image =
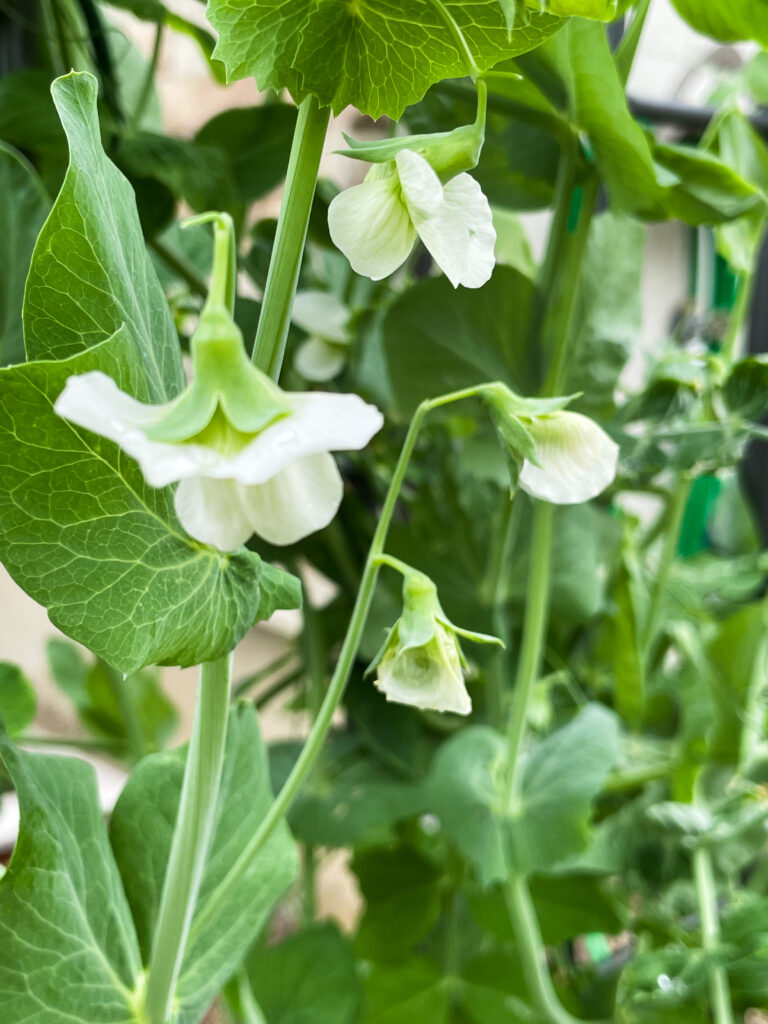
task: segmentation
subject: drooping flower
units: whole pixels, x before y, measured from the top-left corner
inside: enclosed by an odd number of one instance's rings
[[[385,695],[387,700],[420,708],[465,715],[470,713],[472,705],[465,683],[466,660],[459,644],[459,635],[480,643],[502,643],[498,638],[461,629],[453,625],[442,610],[434,583],[425,575],[405,566],[402,614],[390,631],[381,650],[368,670],[376,670],[375,684]]]
[[[503,384],[497,383],[484,388],[483,395],[490,406],[500,433],[517,465],[517,484],[534,497],[556,504],[573,504],[588,501],[602,492],[615,478],[619,450],[617,444],[588,416],[564,408],[573,396],[544,399],[528,399],[518,396]]]
[[[342,480],[331,452],[362,449],[383,424],[382,413],[355,395],[285,392],[249,361],[239,332],[222,300],[226,270],[215,264],[212,289],[190,346],[195,374],[190,385],[173,401],[158,405],[146,405],[120,390],[109,375],[96,371],[69,378],[55,405],[55,411],[65,419],[109,439],[137,461],[149,485],[160,488],[179,481],[174,502],[179,521],[193,538],[227,551],[243,545],[254,532],[274,545],[290,544],[330,523],[342,498]]]
[[[351,339],[346,326],[351,312],[334,294],[317,290],[308,290],[296,293],[292,313],[293,322],[310,335],[295,352],[294,365],[300,374],[309,381],[326,382],[339,374],[345,365]]]
[[[328,214],[330,234],[334,243],[346,256],[355,271],[374,280],[383,279],[405,262],[418,236],[454,286],[480,287],[490,278],[494,265],[495,234],[490,207],[477,181],[467,173],[459,173],[443,184],[428,160],[413,149],[400,149],[390,162],[374,164],[363,182],[342,192],[331,201]]]

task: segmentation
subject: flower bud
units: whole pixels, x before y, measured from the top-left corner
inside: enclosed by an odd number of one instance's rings
[[[453,625],[442,610],[434,583],[427,576],[406,567],[403,585],[403,613],[390,631],[382,648],[368,670],[376,670],[375,684],[386,696],[387,700],[420,708],[466,715],[470,713],[472,706],[465,684],[466,662],[458,640],[459,635],[481,643],[502,643],[497,638],[460,629]]]

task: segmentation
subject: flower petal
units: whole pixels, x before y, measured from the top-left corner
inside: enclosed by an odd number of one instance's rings
[[[235,481],[214,479],[205,477],[194,477],[181,481],[175,495],[174,503],[177,515],[184,529],[195,539],[225,551],[235,550],[247,541],[254,532],[243,497],[243,487]]]
[[[295,295],[292,311],[292,321],[313,336],[329,341],[333,341],[343,344],[348,340],[346,324],[350,316],[350,311],[334,294],[318,290],[305,290]]]
[[[294,357],[294,365],[297,371],[307,380],[318,382],[325,382],[331,380],[339,374],[345,365],[347,356],[345,348],[340,345],[327,342],[323,337],[311,337],[299,346]]]
[[[416,237],[407,208],[400,198],[397,176],[367,181],[347,189],[335,197],[330,204],[328,214],[329,231],[334,244],[343,252],[356,272],[373,280],[385,278],[401,266],[410,252]]]
[[[481,287],[491,277],[495,264],[495,255],[496,233],[490,206],[477,181],[468,173],[461,173],[444,185],[444,200],[446,208],[463,221],[469,234],[469,240],[465,268],[460,282],[464,287],[474,288]]]
[[[383,425],[383,418],[378,409],[352,394],[343,394],[307,392],[287,395],[294,411],[267,427],[240,453],[222,461],[210,475],[234,477],[245,484],[259,484],[268,480],[296,459],[324,452],[343,450],[360,450]]]
[[[426,709],[465,715],[471,712],[472,704],[465,685],[458,645],[452,634],[443,629],[438,631],[433,639],[422,647],[398,650],[392,645],[384,655],[378,666],[375,684],[386,696],[388,701]]]
[[[117,443],[123,451],[138,461],[144,477],[151,486],[162,487],[211,467],[220,459],[217,453],[199,445],[179,444],[151,441],[143,431],[165,416],[173,404],[145,405],[120,390],[110,377],[96,370],[81,375],[70,377],[54,406],[55,412],[63,418]]]
[[[343,495],[343,483],[333,457],[325,452],[299,459],[293,462],[265,483],[242,489],[246,508],[253,530],[270,543],[277,545],[289,545],[329,524],[338,509]]]
[[[615,477],[619,448],[594,421],[581,414],[564,410],[534,418],[527,427],[535,442],[538,466],[526,460],[520,473],[519,484],[526,491],[535,497],[557,504],[573,504],[590,500],[606,488]]]
[[[404,201],[411,215],[411,219],[415,221],[415,215],[429,216],[439,209],[443,201],[443,187],[437,174],[425,158],[411,150],[401,150],[396,157],[396,164]]]

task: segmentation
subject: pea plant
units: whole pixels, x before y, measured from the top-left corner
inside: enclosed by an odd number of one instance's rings
[[[768,100],[768,9],[758,0],[674,0],[679,16],[711,39],[751,41],[748,63],[720,77],[704,133],[673,140],[634,118],[625,91],[650,0],[208,0],[209,33],[155,0],[115,2],[155,27],[152,60],[143,61],[94,0],[41,1],[24,58],[0,79],[3,284],[0,386],[0,559],[63,635],[48,646],[51,672],[80,717],[83,749],[97,749],[126,765],[130,776],[106,824],[88,761],[39,750],[33,685],[12,660],[0,663],[0,782],[19,796],[19,837],[0,882],[0,1018],[4,1024],[307,1024],[694,1024],[768,1021],[768,641],[760,513],[739,470],[767,437],[768,361],[745,344],[768,208],[768,148],[752,113]],[[162,42],[178,31],[193,37],[219,83],[250,77],[269,95],[260,107],[227,107],[186,140],[163,134],[155,81]],[[645,360],[637,359],[645,224],[664,220],[691,226],[698,294]],[[257,676],[232,681],[232,653],[246,634],[279,609],[301,609],[302,628],[291,649]],[[344,932],[317,912],[325,862],[343,850],[362,901],[355,929]],[[160,665],[200,666],[193,731],[187,746],[169,748],[177,713],[158,682]],[[319,174],[331,114],[358,110],[341,152],[356,183],[342,190]],[[259,712],[281,696],[310,722],[304,741],[263,742]],[[534,260],[520,212],[552,208],[543,258]],[[259,217],[256,201],[285,182],[278,221]],[[721,287],[710,302],[706,267],[716,261]],[[318,599],[318,575],[332,583],[330,600]]]

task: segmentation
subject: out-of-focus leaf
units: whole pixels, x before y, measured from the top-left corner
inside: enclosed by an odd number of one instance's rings
[[[448,995],[441,972],[429,960],[413,957],[405,964],[396,966],[376,965],[366,979],[364,989],[364,1003],[360,1024],[447,1024],[448,1004]]]
[[[753,40],[768,48],[768,20],[764,0],[706,0],[706,4],[698,0],[671,0],[679,14],[698,32],[724,42],[733,42],[743,40]]]
[[[24,732],[35,717],[37,706],[37,698],[33,685],[17,665],[7,662],[0,662],[0,721],[6,732],[13,739]]]

